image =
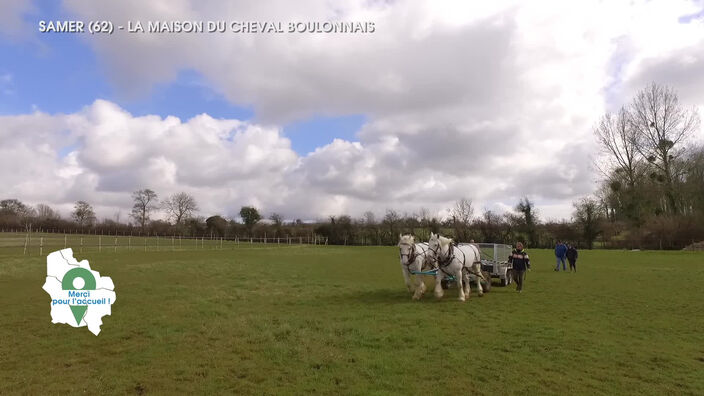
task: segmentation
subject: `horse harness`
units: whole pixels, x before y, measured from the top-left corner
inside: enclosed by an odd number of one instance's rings
[[[448,252],[446,257],[444,260],[440,259],[440,255],[434,251],[437,258],[438,266],[439,269],[448,276],[455,276],[449,273],[445,270],[456,257],[460,261],[456,256],[454,250],[455,244],[454,242],[449,244]],[[484,280],[484,276],[479,272],[475,272],[471,271],[469,267],[466,266],[466,257],[465,253],[461,250],[458,251],[462,254],[462,271],[466,271],[468,274],[472,274],[480,277]],[[475,253],[475,257],[480,257],[478,250],[475,245],[470,244],[470,245]],[[481,263],[481,261],[476,261],[471,264]]]
[[[411,252],[408,254],[399,253],[401,260],[402,264],[406,267],[406,269],[409,273],[411,272],[409,268],[411,264],[415,262],[415,261],[418,256],[425,256],[428,250],[427,250],[421,246],[428,244],[419,244],[422,250],[421,254],[416,252],[416,244],[402,243],[400,244],[410,246]],[[404,265],[402,260],[404,256],[408,256],[407,262]]]

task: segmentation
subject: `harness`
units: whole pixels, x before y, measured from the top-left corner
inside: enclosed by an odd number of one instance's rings
[[[454,247],[455,245],[454,243],[450,243],[448,249],[447,255],[443,260],[437,252],[433,250],[436,256],[439,268],[443,273],[450,277],[455,275],[448,273],[445,269],[451,264],[454,259],[456,259],[461,262],[462,266],[462,271],[482,278],[484,280],[484,276],[481,273],[481,271],[477,272],[472,271],[469,267],[466,266],[466,257],[465,253],[461,250],[458,251],[462,254],[462,259],[460,260],[455,253]],[[475,257],[480,257],[480,253],[477,248],[477,247],[473,245],[469,245],[475,253]],[[481,261],[476,261],[471,264],[481,263]]]
[[[410,253],[406,254],[399,252],[399,255],[402,263],[406,268],[409,273],[412,273],[409,268],[412,263],[414,263],[417,257],[426,255],[428,250],[423,247],[426,244],[417,244],[401,243],[400,245],[410,246]],[[416,250],[416,245],[419,245],[422,251],[419,254]],[[403,262],[403,256],[408,256],[407,260],[405,264]],[[422,271],[422,264],[421,269]]]

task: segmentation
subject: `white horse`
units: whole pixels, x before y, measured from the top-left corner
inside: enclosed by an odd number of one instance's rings
[[[429,253],[428,256],[437,263],[438,271],[436,277],[436,283],[434,292],[437,299],[442,298],[444,293],[441,284],[444,277],[451,276],[456,280],[459,293],[458,299],[465,302],[465,295],[468,299],[471,291],[470,282],[470,274],[476,275],[478,295],[483,297],[483,290],[480,281],[483,277],[481,270],[481,261],[479,249],[475,245],[467,244],[458,246],[453,243],[452,239],[446,238],[432,232],[428,244]]]
[[[426,291],[426,287],[421,274],[419,272],[432,269],[431,262],[428,258],[428,243],[415,243],[415,238],[411,235],[399,235],[399,241],[398,245],[399,249],[401,267],[407,289],[413,294],[413,299],[419,300]],[[415,273],[415,284],[412,277]]]

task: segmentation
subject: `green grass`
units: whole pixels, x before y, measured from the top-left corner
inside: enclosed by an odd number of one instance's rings
[[[704,394],[704,299],[701,288],[704,281],[704,254],[692,252],[581,251],[578,274],[553,272],[552,252],[531,250],[534,270],[529,272],[524,293],[496,286],[481,299],[474,294],[466,303],[456,302],[456,290],[450,290],[439,303],[429,293],[423,301],[412,302],[403,285],[395,247],[242,246],[237,250],[131,251],[76,254],[77,259],[89,258],[92,268],[115,281],[117,297],[111,315],[103,318],[102,332],[96,337],[86,329],[51,324],[49,297],[42,289],[46,272],[45,259],[35,254],[27,257],[0,249],[0,394],[56,394],[68,392],[122,394],[148,393],[331,394]]]

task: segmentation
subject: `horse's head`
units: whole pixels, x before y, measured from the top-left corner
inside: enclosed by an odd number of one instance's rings
[[[399,235],[399,241],[398,246],[400,251],[401,263],[408,266],[410,260],[414,253],[415,243],[414,236],[410,235]]]
[[[428,252],[426,255],[427,260],[432,261],[436,261],[438,257],[438,254],[440,250],[440,244],[439,235],[431,232],[430,237],[428,241]]]
[[[430,258],[436,260],[441,259],[447,256],[449,248],[452,243],[452,239],[441,236],[438,234],[432,233],[428,242],[428,246],[429,254]]]

